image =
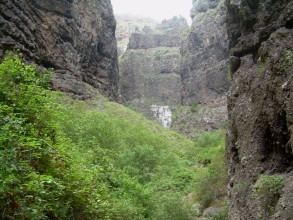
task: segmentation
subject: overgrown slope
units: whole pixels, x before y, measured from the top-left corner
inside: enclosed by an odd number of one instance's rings
[[[116,103],[111,102],[99,95],[93,99],[86,102],[73,100],[60,93],[52,92],[46,89],[49,79],[48,73],[38,71],[35,67],[24,65],[17,56],[8,56],[0,66],[0,80],[1,84],[0,101],[0,209],[1,219],[158,219],[194,219],[202,210],[210,205],[223,206],[223,190],[226,184],[226,172],[224,160],[224,139],[222,131],[207,133],[193,142],[172,131],[163,128],[156,123],[147,120],[142,116]]]

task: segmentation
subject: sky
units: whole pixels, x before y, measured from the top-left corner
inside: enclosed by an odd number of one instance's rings
[[[129,14],[151,17],[158,20],[169,19],[175,16],[181,15],[186,18],[190,25],[191,21],[189,14],[192,7],[192,0],[111,0],[113,7],[114,13],[120,14],[125,13],[131,13]]]

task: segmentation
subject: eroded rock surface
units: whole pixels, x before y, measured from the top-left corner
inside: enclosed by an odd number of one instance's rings
[[[115,34],[116,23],[113,14],[110,0],[81,0],[77,1],[61,0],[4,0],[0,2],[0,45],[1,53],[6,50],[11,50],[17,48],[23,53],[25,59],[36,64],[41,67],[50,68],[54,68],[55,72],[53,80],[53,88],[61,90],[73,94],[81,98],[86,98],[90,96],[87,91],[86,83],[98,89],[103,95],[116,99],[118,90],[118,67]]]
[[[166,128],[170,128],[172,120],[172,114],[171,110],[169,106],[165,106],[151,105],[151,109],[153,117],[157,119],[161,124],[162,126]]]
[[[228,10],[227,19],[227,27],[229,36],[230,68],[232,79],[232,84],[228,100],[229,122],[227,134],[227,158],[230,181],[228,185],[230,210],[229,219],[293,219],[293,157],[292,153],[293,147],[292,137],[293,119],[293,98],[292,94],[293,88],[292,72],[293,68],[293,1],[289,0],[271,1],[261,0],[257,1],[243,0],[226,0]],[[263,177],[271,184],[264,185],[260,184]],[[281,183],[276,182],[276,178],[282,179]],[[261,189],[266,189],[262,193]]]
[[[182,17],[176,17],[176,16],[171,19],[167,20],[163,20],[162,23],[153,29],[146,26],[141,30],[143,31],[136,32],[131,35],[127,49],[144,49],[160,47],[180,47],[180,40],[181,32],[188,27],[186,19]]]
[[[230,85],[228,70],[228,38],[226,28],[226,8],[223,0],[198,0],[194,2],[191,12],[191,17],[193,18],[192,25],[190,30],[181,41],[181,49],[182,59],[180,65],[180,71],[182,83],[181,101],[183,106],[189,106],[197,103],[202,109],[196,113],[184,112],[176,118],[173,124],[173,129],[191,138],[198,134],[204,130],[208,131],[212,131],[217,129],[224,125],[227,121],[227,110],[226,106],[227,102],[226,96]]]
[[[151,18],[126,14],[115,14],[115,16],[117,23],[116,33],[117,45],[118,56],[125,52],[126,51],[129,40],[131,34],[140,30],[145,26],[148,26],[152,28],[156,27],[156,25],[160,23],[160,22]]]
[[[182,40],[181,49],[182,59],[180,72],[182,79],[182,101],[184,105],[189,104],[195,101],[199,103],[205,103],[224,99],[225,95],[229,88],[229,80],[227,79],[228,71],[228,55],[227,51],[228,47],[228,39],[225,22],[226,8],[223,0],[221,1],[217,0],[213,1],[213,5],[208,7],[206,11],[201,11],[197,7],[200,0],[195,2],[191,14],[193,20],[191,30],[186,40]]]
[[[135,32],[131,35],[127,50],[120,58],[119,66],[120,70],[120,78],[119,89],[121,97],[120,98],[123,103],[134,110],[142,113],[149,118],[153,117],[151,105],[168,106],[173,109],[180,103],[181,91],[181,80],[178,71],[181,57],[179,48],[180,42],[180,36],[183,29],[188,27],[187,22],[184,18],[173,17],[173,19],[165,20],[155,28],[145,27],[140,31]]]

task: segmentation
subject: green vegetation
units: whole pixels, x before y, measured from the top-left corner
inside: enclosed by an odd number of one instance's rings
[[[211,220],[227,220],[229,216],[228,217],[229,207],[227,203],[216,215],[212,216]]]
[[[293,65],[293,51],[291,50],[285,50],[283,54],[281,59],[279,60],[278,65],[277,65],[280,71],[283,72],[281,71],[286,71],[287,69]]]
[[[154,60],[160,60],[161,58],[160,54],[156,54],[154,58]]]
[[[231,72],[230,67],[228,71],[228,72],[226,76],[226,77],[228,81],[232,81]]]
[[[236,184],[235,184],[233,188],[233,190],[237,190],[238,191],[243,190],[247,190],[249,188],[250,184],[247,182],[241,182]]]
[[[0,99],[0,219],[154,219],[170,219],[183,220],[191,218],[191,205],[199,202],[203,208],[211,204],[223,205],[224,192],[226,173],[224,159],[224,135],[222,131],[207,133],[193,142],[172,131],[163,128],[156,123],[147,120],[142,116],[116,103],[112,103],[100,96],[86,102],[73,100],[58,92],[48,91],[49,73],[41,72],[34,67],[23,64],[18,57],[10,55],[0,64],[0,82],[1,86]],[[195,164],[202,164],[197,168]]]
[[[273,209],[275,202],[277,202],[279,197],[280,191],[284,186],[284,180],[283,176],[279,176],[261,175],[259,179],[255,185],[253,189],[252,196],[254,198],[260,198],[267,211],[271,211]]]
[[[222,10],[225,3],[225,0],[220,0],[216,8],[210,8],[204,13],[199,13],[197,12],[195,7],[194,6],[191,10],[193,11],[191,13],[195,15],[193,18],[193,21],[196,21],[197,24],[202,25],[205,23],[206,23],[210,20],[207,18],[213,18],[213,20],[218,20],[221,15],[220,10]]]
[[[191,29],[191,27],[189,26],[183,30],[181,34],[181,38],[185,39],[186,38],[189,36]]]
[[[264,74],[265,68],[266,67],[268,62],[266,61],[259,63],[257,71],[258,72],[258,76],[262,76]]]
[[[282,176],[277,176],[261,175],[261,176],[256,187],[253,190],[253,196],[270,195],[275,195],[279,193],[279,190],[283,188],[284,186],[284,181]]]
[[[196,174],[195,178],[194,187],[196,189],[195,196],[202,206],[204,208],[208,207],[214,204],[221,204],[224,202],[223,200],[226,190],[227,181],[226,166],[224,157],[225,149],[225,143],[224,132],[220,130],[216,132],[205,132],[199,137],[195,139],[196,150],[195,151],[196,162],[203,165],[198,169],[196,170]]]
[[[192,113],[194,113],[198,112],[198,111],[200,107],[197,102],[194,102],[190,105],[190,109]]]

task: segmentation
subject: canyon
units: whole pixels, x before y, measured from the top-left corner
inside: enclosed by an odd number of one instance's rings
[[[293,36],[293,0],[193,0],[191,15],[193,21],[190,28],[184,18],[177,17],[157,23],[151,20],[143,19],[139,27],[132,26],[128,28],[121,26],[116,31],[116,22],[110,0],[77,1],[67,0],[2,0],[0,4],[0,56],[1,62],[10,50],[17,52],[25,62],[44,70],[54,68],[51,84],[53,90],[59,90],[78,100],[90,100],[98,93],[108,98],[142,114],[148,118],[156,118],[164,127],[169,128],[191,139],[195,139],[208,131],[227,129],[226,140],[226,159],[228,174],[227,190],[230,220],[250,219],[293,219],[293,147],[292,136],[293,120],[292,107]],[[116,36],[122,42],[117,51]],[[210,161],[206,160],[202,166],[195,163],[194,167],[206,166]],[[206,219],[204,216],[194,219]],[[219,196],[225,197],[225,193]]]

